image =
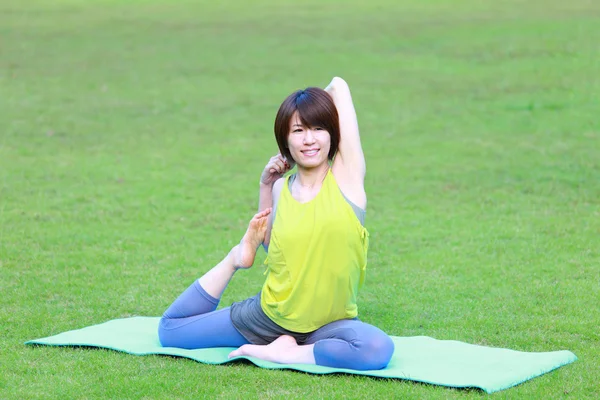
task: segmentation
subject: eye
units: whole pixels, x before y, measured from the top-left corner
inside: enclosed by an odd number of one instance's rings
[[[324,129],[320,127],[316,127],[315,130],[320,131],[324,130]]]
[[[292,131],[294,133],[298,133],[304,131],[300,128],[297,128]]]

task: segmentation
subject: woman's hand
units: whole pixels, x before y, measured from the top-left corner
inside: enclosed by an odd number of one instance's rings
[[[271,186],[288,171],[291,169],[291,165],[287,161],[280,153],[275,156],[271,157],[271,158],[265,167],[261,175],[260,181],[261,185],[266,185]]]

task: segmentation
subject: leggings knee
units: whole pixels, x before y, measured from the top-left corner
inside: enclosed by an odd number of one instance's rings
[[[345,368],[359,370],[377,370],[385,368],[389,364],[394,352],[394,343],[390,337],[382,333],[383,334],[361,339],[346,340],[333,338],[319,341],[315,344],[314,352],[316,364],[338,368]]]
[[[172,320],[164,315],[160,320],[158,326],[158,336],[161,346],[166,347],[178,347],[174,340],[175,336],[171,334],[169,334],[169,330],[167,329],[169,322]]]
[[[376,370],[385,368],[389,363],[393,355],[395,346],[391,338],[386,335],[382,335],[373,338],[373,340],[363,344],[363,348],[361,349],[361,353],[363,360],[364,369]]]

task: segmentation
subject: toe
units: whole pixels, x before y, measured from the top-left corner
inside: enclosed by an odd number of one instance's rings
[[[243,346],[231,352],[228,357],[229,358],[237,357],[243,355]]]

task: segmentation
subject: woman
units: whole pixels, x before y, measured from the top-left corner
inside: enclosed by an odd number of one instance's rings
[[[282,103],[275,121],[275,135],[281,153],[269,161],[261,176],[259,211],[252,219],[243,238],[220,263],[191,285],[165,312],[159,326],[159,338],[163,346],[188,348],[237,347],[229,356],[251,356],[279,363],[300,363],[361,370],[385,369],[395,349],[392,341],[382,330],[358,320],[356,300],[358,289],[364,281],[368,243],[368,231],[363,226],[367,201],[364,185],[366,167],[360,139],[356,115],[349,88],[343,79],[336,77],[325,90],[314,88],[296,91]],[[267,251],[267,277],[260,294],[216,312],[220,297],[236,269],[252,267],[257,249],[262,243]],[[297,174],[283,178],[292,163],[297,165]]]

